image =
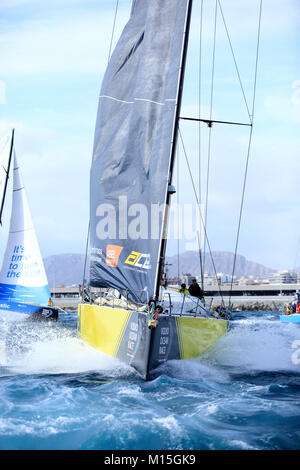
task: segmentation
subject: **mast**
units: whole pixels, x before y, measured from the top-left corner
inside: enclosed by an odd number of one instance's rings
[[[9,176],[10,168],[12,157],[14,142],[14,133],[15,129],[12,130],[11,144],[9,157],[7,170],[6,171],[6,176],[4,188],[3,196],[1,204],[0,215],[0,225],[2,225],[2,214],[3,212],[5,199],[7,188]]]
[[[189,0],[187,11],[183,45],[182,54],[180,75],[178,84],[177,107],[174,121],[173,136],[171,147],[171,153],[168,183],[165,202],[165,208],[163,218],[161,235],[165,234],[168,226],[168,209],[170,202],[170,198],[173,192],[168,189],[172,182],[173,172],[175,159],[179,125],[181,104],[182,99],[184,78],[187,53],[191,19],[192,5],[193,0]],[[155,287],[155,300],[159,299],[160,282],[164,267],[165,255],[167,242],[167,238],[161,236],[160,243],[161,243],[160,247]]]

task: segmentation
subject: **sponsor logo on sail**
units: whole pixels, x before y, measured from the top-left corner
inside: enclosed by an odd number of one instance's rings
[[[150,254],[146,254],[134,251],[132,251],[129,255],[125,261],[125,263],[139,268],[147,269],[151,269],[150,258]]]
[[[119,257],[123,249],[123,247],[122,246],[114,245],[107,245],[106,248],[106,265],[110,267],[117,267],[118,265],[118,263]]]

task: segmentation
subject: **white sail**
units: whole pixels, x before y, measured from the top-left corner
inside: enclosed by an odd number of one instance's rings
[[[2,223],[1,216],[2,218],[2,213],[4,201],[6,181],[8,173],[9,167],[9,162],[11,147],[11,141],[12,137],[9,135],[0,139],[0,223]]]
[[[47,302],[50,297],[50,293],[43,263],[39,247],[35,233],[23,183],[15,154],[14,155],[14,164],[13,179],[14,177],[13,192],[12,211],[10,224],[9,237],[0,274],[0,301],[13,301],[35,303],[47,305]]]

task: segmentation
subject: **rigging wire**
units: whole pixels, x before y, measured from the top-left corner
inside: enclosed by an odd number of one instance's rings
[[[189,173],[191,180],[194,193],[197,204],[201,222],[203,227],[204,227],[204,236],[207,242],[207,244],[211,258],[212,263],[214,272],[216,279],[220,296],[222,300],[222,304],[224,304],[223,296],[220,287],[219,281],[217,275],[216,267],[214,261],[207,234],[205,225],[204,224],[203,218],[201,210],[199,203],[197,192],[192,173],[188,158],[180,128],[181,127],[178,127],[178,131],[182,145],[183,150],[185,157]]]
[[[235,270],[237,253],[240,231],[244,201],[245,197],[246,183],[248,172],[250,154],[250,150],[252,141],[253,129],[253,121],[255,104],[256,94],[257,75],[258,65],[259,50],[260,40],[261,22],[262,10],[262,0],[260,0],[259,16],[258,21],[257,43],[256,50],[255,70],[254,75],[253,95],[252,108],[252,124],[250,130],[245,170],[240,208],[238,225],[234,256],[233,268],[232,271],[230,291],[229,300],[229,307],[232,293],[233,282],[233,278]]]
[[[89,239],[90,233],[90,222],[89,220],[88,229],[88,230],[86,242],[86,247],[84,263],[83,276],[82,284],[82,288],[84,288],[86,279],[85,277],[86,273],[87,260],[88,254]]]
[[[15,129],[12,129],[12,133],[11,137],[10,146],[9,156],[7,169],[3,168],[6,174],[6,176],[4,184],[3,195],[1,203],[0,212],[0,225],[2,225],[2,215],[4,208],[4,204],[5,202],[7,189],[10,172],[10,168],[13,154],[14,144],[14,137]]]
[[[107,63],[109,63],[109,62],[111,55],[112,48],[115,30],[115,28],[117,16],[119,4],[119,0],[116,0],[116,4],[114,16],[112,31],[111,35],[110,44],[109,50]],[[84,287],[85,283],[85,278],[87,262],[88,251],[90,234],[90,218],[89,220],[87,234],[86,244],[86,248],[84,265],[83,276],[82,287]]]
[[[202,202],[201,172],[201,142],[202,144],[201,137],[201,90],[202,80],[201,82],[202,72],[202,41],[203,33],[202,35],[203,27],[203,0],[201,0],[200,13],[200,17],[199,40],[199,74],[198,97],[198,116],[199,120],[198,131],[198,137],[199,169],[199,173],[198,177],[199,181],[199,196],[198,194],[199,201],[200,206]],[[202,255],[201,244],[201,233],[198,238],[199,250],[200,271],[201,279],[201,287],[203,291],[204,289],[203,263]]]
[[[210,122],[212,119],[213,96],[214,88],[214,83],[215,61],[216,38],[217,28],[217,19],[218,1],[216,0],[215,5],[214,31],[213,48],[212,65],[211,82],[210,105]],[[205,218],[204,229],[206,234],[207,228],[208,204],[208,195],[209,183],[210,171],[211,149],[211,139],[212,127],[210,124],[209,129],[208,145],[207,168],[206,188],[205,211]],[[206,252],[205,254],[207,237],[204,238],[203,262],[203,272],[205,268],[205,260]]]
[[[179,147],[178,145],[176,150],[177,152],[177,201],[177,216],[178,220],[177,235],[177,271],[178,281],[180,278],[180,257],[179,253],[180,247],[180,215],[179,196],[179,177],[180,173],[179,168]]]
[[[300,243],[300,237],[298,237],[296,252],[295,258],[294,262],[293,271],[296,271],[298,256],[299,249]]]
[[[252,119],[246,97],[244,89],[239,71],[237,63],[232,44],[230,37],[228,28],[226,23],[221,4],[221,0],[218,0],[218,4],[220,9],[221,14],[225,29],[228,40],[230,47],[236,70],[241,89],[249,118],[249,119],[252,124]]]
[[[116,21],[118,11],[119,1],[120,0],[117,0],[116,3],[114,18],[112,31],[110,43],[108,58],[108,62],[109,62],[111,55],[112,47],[114,36]]]

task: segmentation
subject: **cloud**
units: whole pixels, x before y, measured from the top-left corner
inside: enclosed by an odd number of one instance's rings
[[[92,150],[92,140],[83,139],[70,141],[64,141],[60,133],[50,128],[40,128],[37,133],[35,128],[31,128],[25,123],[0,120],[0,134],[4,135],[10,132],[11,128],[15,126],[15,147],[24,182],[35,227],[43,255],[72,250],[77,253],[84,249],[86,239],[89,211],[89,173]],[[9,195],[5,214],[4,223],[1,232],[1,244],[0,255],[5,245],[4,240],[8,233],[10,213],[10,203],[11,195]]]
[[[107,63],[109,48],[109,40],[111,35],[113,18],[112,10],[99,8],[96,12],[85,9],[75,9],[67,14],[62,14],[61,6],[47,14],[47,10],[38,9],[34,15],[17,18],[13,23],[7,19],[3,21],[0,37],[0,50],[1,78],[16,76],[20,77],[28,75],[53,73],[76,72],[82,74],[92,73],[97,74],[102,73]],[[120,29],[129,16],[122,8],[118,16],[116,36],[120,33]],[[1,3],[0,10],[3,6]]]
[[[115,5],[112,0],[55,0],[51,1],[29,0],[0,0],[0,47],[1,79],[6,82],[8,97],[5,105],[0,105],[0,112],[7,117],[0,120],[0,136],[16,127],[16,144],[34,220],[44,255],[70,250],[83,251],[85,247],[89,200],[89,174],[95,117],[100,80],[106,66]],[[264,0],[256,112],[241,236],[240,251],[249,258],[274,266],[288,258],[293,249],[293,239],[299,236],[291,227],[298,211],[297,185],[300,172],[298,155],[299,141],[295,126],[299,124],[298,90],[291,85],[299,79],[296,52],[296,26],[299,21],[299,1]],[[232,249],[235,235],[247,146],[248,130],[214,125],[213,130],[209,203],[209,232],[213,249]],[[251,104],[259,0],[221,0],[248,99]],[[219,13],[213,117],[222,120],[243,120],[247,117],[224,28]],[[189,66],[185,80],[184,104],[181,115],[198,116],[198,109],[191,104],[198,101],[196,77],[199,58],[197,48],[199,37],[199,2],[195,1],[193,8],[193,26],[189,51]],[[209,117],[212,31],[214,2],[205,2],[205,25],[203,51],[202,116]],[[198,188],[198,124],[181,123],[184,139],[196,185]],[[195,201],[182,149],[180,153],[180,198],[186,202]],[[208,128],[203,124],[201,128],[202,146],[202,188],[205,192],[208,136]],[[123,0],[120,4],[115,41],[129,16],[131,0]]]
[[[266,112],[274,122],[275,118],[279,122],[291,125],[300,125],[300,102],[297,101],[297,98],[293,99],[293,95],[294,91],[291,86],[290,93],[291,94],[287,96],[273,95],[267,96],[264,101]]]
[[[260,5],[260,0],[226,0],[220,0],[221,7],[228,31],[232,41],[234,48],[238,47],[238,41],[248,41],[251,37],[255,42],[257,34]],[[285,32],[289,33],[292,27],[296,29],[300,19],[300,6],[298,0],[286,0],[283,7],[282,0],[263,0],[262,5],[262,34],[265,39]],[[213,39],[215,12],[215,1],[203,2],[203,40],[209,40]],[[200,10],[199,1],[194,2],[192,21],[198,27],[192,28],[192,38],[196,43],[199,39],[200,23]],[[217,37],[221,42],[228,37],[224,26],[223,19],[220,9],[218,5],[217,20]]]
[[[51,0],[51,5],[60,6],[72,6],[81,5],[86,7],[95,4],[99,6],[100,3],[102,8],[107,5],[111,4],[111,0]],[[1,8],[5,9],[12,9],[16,7],[27,6],[35,6],[41,4],[41,0],[1,0]]]

